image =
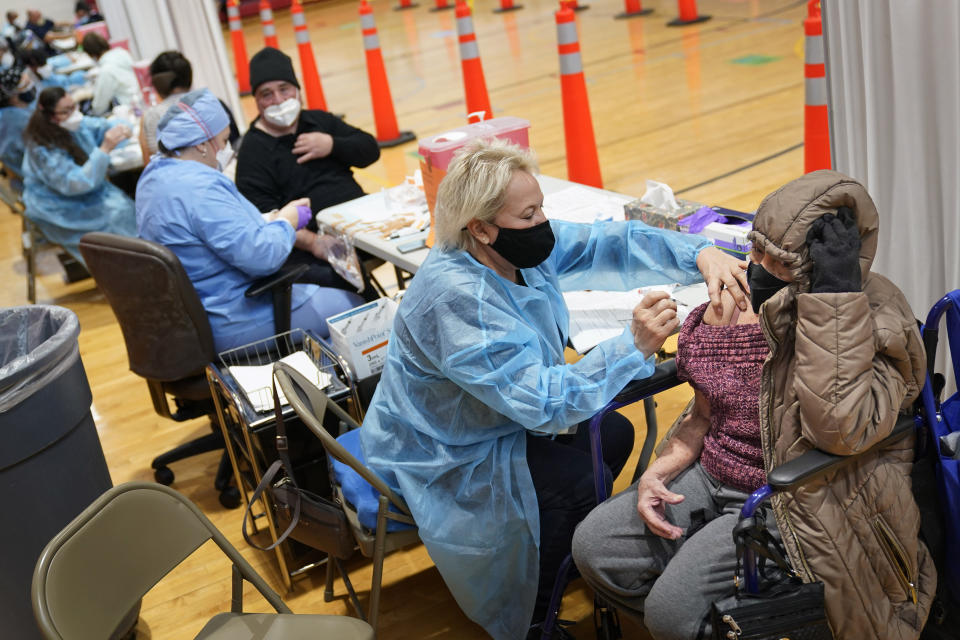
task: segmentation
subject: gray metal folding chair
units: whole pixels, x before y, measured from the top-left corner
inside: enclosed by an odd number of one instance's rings
[[[384,556],[389,552],[419,542],[418,531],[404,500],[397,494],[373,471],[364,464],[359,444],[359,426],[352,417],[304,376],[286,363],[278,362],[274,366],[275,377],[286,398],[301,420],[321,442],[330,458],[330,476],[335,498],[343,507],[362,555],[373,559],[373,571],[369,605],[366,618],[376,630],[377,625]],[[337,416],[344,433],[337,439],[324,427],[324,416],[328,410]],[[337,561],[328,564],[325,600],[332,600],[333,565],[340,566]],[[353,603],[361,616],[355,593],[347,575],[340,567],[340,571]]]
[[[232,611],[213,616],[196,638],[280,638],[289,639],[344,638],[372,640],[374,636],[371,626],[357,618],[329,615],[295,615],[222,534],[190,500],[166,486],[151,483],[131,482],[108,490],[48,543],[37,562],[32,585],[32,601],[37,622],[45,637],[51,640],[103,640],[152,587],[208,540],[212,540],[232,562]],[[242,613],[243,580],[250,582],[278,613]]]

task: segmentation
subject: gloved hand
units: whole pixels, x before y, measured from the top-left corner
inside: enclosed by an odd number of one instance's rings
[[[837,215],[825,214],[811,225],[807,235],[807,242],[813,266],[811,289],[812,293],[828,293],[857,292],[861,291],[861,271],[859,261],[860,237],[853,210],[846,206],[838,208]]]

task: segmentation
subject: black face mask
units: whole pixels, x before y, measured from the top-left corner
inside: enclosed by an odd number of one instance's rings
[[[751,304],[754,312],[759,313],[761,305],[779,291],[790,283],[780,279],[769,272],[761,265],[757,263],[750,262],[748,266],[747,273],[748,282],[750,289]]]
[[[37,93],[35,86],[25,91],[18,94],[18,99],[25,103],[29,104],[33,102],[36,97]]]
[[[543,262],[552,252],[555,242],[555,237],[548,220],[534,226],[522,229],[515,229],[498,227],[499,231],[497,238],[491,245],[493,249],[512,264],[519,269],[535,267]]]

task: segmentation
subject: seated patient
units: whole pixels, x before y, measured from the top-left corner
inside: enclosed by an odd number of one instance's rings
[[[736,559],[732,531],[747,494],[765,483],[766,472],[814,447],[842,456],[865,451],[890,433],[901,409],[909,406],[923,383],[925,358],[911,310],[896,285],[869,270],[877,244],[878,214],[863,186],[839,173],[820,171],[802,177],[767,197],[759,207],[751,236],[754,249],[748,274],[753,310],[738,314],[728,299],[721,314],[701,307],[689,316],[681,331],[677,357],[678,373],[695,387],[694,403],[661,454],[633,487],[600,505],[578,526],[573,543],[574,559],[585,580],[610,603],[640,618],[656,640],[711,637],[708,615],[711,602],[732,592]],[[825,582],[827,614],[836,639],[918,638],[935,592],[935,572],[926,547],[918,540],[919,514],[909,486],[914,438],[908,437],[791,492],[774,495],[767,525],[783,539],[791,564],[803,580]],[[897,564],[905,565],[910,576],[901,578]]]
[[[235,184],[221,173],[222,163],[233,154],[229,149],[229,117],[217,98],[205,88],[184,94],[158,123],[159,154],[150,161],[137,184],[136,201],[137,231],[142,238],[167,246],[180,260],[210,319],[215,348],[220,351],[264,339],[275,334],[271,296],[245,297],[245,291],[255,280],[278,271],[294,247],[297,227],[306,224],[296,207],[309,204],[307,197],[289,203],[273,214],[263,214],[237,191]],[[359,296],[342,290],[299,284],[293,286],[291,327],[315,330],[323,339],[329,336],[326,318],[363,303]]]
[[[105,114],[110,111],[114,103],[123,104],[130,104],[136,101],[141,93],[133,68],[133,61],[129,52],[122,47],[111,47],[109,42],[100,34],[92,32],[85,34],[82,43],[83,48],[97,63],[97,67],[90,106],[90,112],[94,115]]]
[[[364,192],[354,177],[352,167],[365,168],[379,159],[380,149],[374,136],[345,122],[335,115],[319,109],[302,109],[302,96],[291,59],[279,50],[267,46],[251,58],[249,67],[251,87],[259,115],[251,123],[238,152],[236,181],[239,191],[262,211],[273,210],[294,197],[309,196],[314,212],[363,196]],[[333,236],[320,233],[316,222],[312,220],[307,227],[299,232],[300,242],[289,258],[288,264],[310,266],[304,280],[315,284],[355,291],[355,287],[340,276],[328,262],[335,243]],[[367,288],[366,295],[376,297],[371,288]],[[370,257],[359,251],[361,261]]]

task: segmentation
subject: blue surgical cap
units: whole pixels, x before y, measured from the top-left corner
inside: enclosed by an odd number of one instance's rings
[[[185,94],[167,110],[158,125],[158,140],[169,150],[195,145],[210,139],[229,126],[229,117],[217,98],[207,89],[198,89]]]

